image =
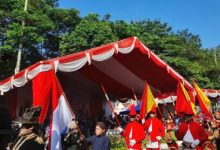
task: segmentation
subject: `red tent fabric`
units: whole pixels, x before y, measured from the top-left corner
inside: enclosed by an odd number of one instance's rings
[[[144,89],[145,81],[149,84],[155,97],[159,96],[162,93],[175,94],[178,82],[182,82],[188,91],[193,87],[178,73],[146,47],[135,37],[131,37],[126,39],[84,51],[65,56],[59,57],[54,59],[41,61],[23,70],[17,74],[0,82],[0,90],[1,94],[11,95],[12,91],[16,90],[16,86],[21,91],[25,91],[31,87],[32,79],[42,72],[53,70],[55,71],[70,102],[71,106],[75,107],[77,110],[82,111],[88,115],[91,116],[101,113],[99,108],[102,108],[102,103],[105,98],[101,90],[101,85],[102,83],[111,99],[112,98],[133,97],[132,88],[137,95],[141,95]],[[13,99],[14,100],[8,99],[10,101],[16,101],[19,107],[24,99],[16,94]],[[32,93],[27,93],[25,98],[32,102]],[[17,90],[16,93],[20,93]]]

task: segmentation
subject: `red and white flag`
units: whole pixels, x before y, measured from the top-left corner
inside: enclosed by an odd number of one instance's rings
[[[67,127],[69,122],[74,118],[73,114],[67,101],[61,86],[54,72],[52,71],[48,71],[50,72],[42,72],[39,76],[34,79],[36,79],[33,83],[33,95],[34,99],[33,104],[34,106],[38,105],[42,106],[42,111],[41,115],[39,119],[39,122],[43,122],[48,111],[49,105],[51,102],[52,109],[52,113],[50,127],[50,135],[49,148],[52,150],[60,150],[62,149],[61,144],[61,132]]]

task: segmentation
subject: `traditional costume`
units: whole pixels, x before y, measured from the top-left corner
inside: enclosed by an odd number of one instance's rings
[[[34,133],[32,133],[22,136],[17,137],[16,141],[12,149],[13,150],[43,150],[44,148],[44,143],[43,139]]]
[[[194,111],[193,113],[192,107],[186,107],[186,109],[184,113],[185,121],[180,124],[179,127],[178,131],[176,132],[176,136],[178,139],[183,141],[183,147],[186,149],[191,149],[202,150],[202,145],[208,138],[207,134],[206,134],[205,130],[199,123],[194,121],[193,117],[194,115]]]
[[[37,135],[37,134],[32,131],[33,132],[29,132],[26,134],[19,135],[16,139],[12,147],[12,150],[44,150],[44,142],[42,138]],[[13,123],[14,127],[18,127],[20,130],[24,128],[29,129],[29,128],[33,128],[37,125],[38,121],[38,117],[39,117],[41,111],[41,107],[33,107],[29,109],[26,109],[25,113],[20,117],[13,121]]]
[[[165,129],[164,126],[160,120],[155,116],[155,117],[151,118],[151,117],[145,121],[144,126],[145,129],[147,134],[147,150],[153,149],[155,150],[159,150],[160,148],[160,142],[161,138],[163,138],[165,133]],[[150,117],[151,115],[152,114],[156,115],[156,110],[154,106],[154,110],[153,108],[149,113]]]
[[[122,133],[122,135],[125,139],[127,147],[127,149],[132,150],[141,150],[142,148],[142,140],[144,140],[146,135],[145,134],[144,128],[140,123],[136,121],[136,118],[135,118],[137,114],[134,108],[134,106],[132,103],[130,110],[130,114],[129,114],[132,119],[133,117],[133,120],[127,124],[127,125]]]

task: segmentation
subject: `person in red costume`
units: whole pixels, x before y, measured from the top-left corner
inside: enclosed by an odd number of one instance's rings
[[[150,117],[150,118],[145,121],[144,126],[145,130],[147,134],[147,143],[146,150],[160,150],[160,141],[163,136],[164,138],[165,130],[164,125],[162,123],[157,117],[156,114],[156,109],[154,106],[153,109],[148,113]]]
[[[186,114],[187,110],[184,115],[185,121],[186,122],[183,122],[179,125],[179,129],[177,130],[176,135],[177,139],[181,140],[183,141],[182,145],[183,144],[184,149],[191,149],[202,150],[202,146],[203,142],[205,142],[208,138],[208,137],[203,127],[197,122],[195,122],[193,118],[194,114],[193,112],[189,113],[187,113]]]
[[[127,149],[130,150],[141,150],[142,148],[142,142],[145,138],[146,137],[145,133],[144,128],[138,121],[137,123],[136,116],[137,114],[134,108],[134,106],[132,103],[130,110],[130,115],[129,113],[130,121],[126,126],[124,130],[121,128],[119,128],[119,130],[124,138],[126,142]]]

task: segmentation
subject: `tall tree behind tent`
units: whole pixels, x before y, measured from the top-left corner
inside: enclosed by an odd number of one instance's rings
[[[17,51],[19,46],[19,42],[23,44],[22,55],[21,70],[28,66],[34,63],[43,59],[47,59],[53,57],[59,56],[59,44],[60,36],[66,32],[73,29],[79,20],[78,11],[71,9],[65,9],[57,8],[57,0],[48,0],[44,1],[40,0],[37,3],[30,0],[28,6],[28,11],[26,12],[23,11],[24,5],[24,0],[9,0],[5,1],[1,1],[0,12],[0,60],[1,72],[0,79],[5,78],[13,74],[16,62]],[[26,25],[23,27],[21,24],[22,20],[25,20]]]
[[[31,0],[28,9],[28,13],[24,13],[23,10],[24,0],[5,0],[1,1],[0,12],[0,64],[1,68],[0,73],[0,79],[6,78],[7,76],[12,75],[15,65],[15,60],[19,43],[22,41],[24,45],[22,63],[21,67],[23,68],[43,59],[53,58],[59,56],[60,54],[65,55],[76,51],[80,51],[114,41],[132,36],[137,36],[143,43],[157,54],[188,80],[194,80],[200,84],[202,88],[208,88],[219,89],[220,87],[219,81],[220,73],[220,67],[216,66],[216,61],[219,65],[219,53],[218,48],[208,49],[203,49],[201,46],[201,41],[198,35],[194,35],[188,30],[182,30],[174,32],[168,23],[164,23],[159,20],[144,20],[127,22],[123,20],[110,21],[110,13],[100,18],[98,14],[91,14],[83,18],[79,17],[79,11],[72,9],[68,9],[58,8],[58,0],[48,0],[44,1],[40,0],[34,2]],[[20,22],[25,19],[27,23],[23,29]],[[75,41],[70,38],[74,37]]]

